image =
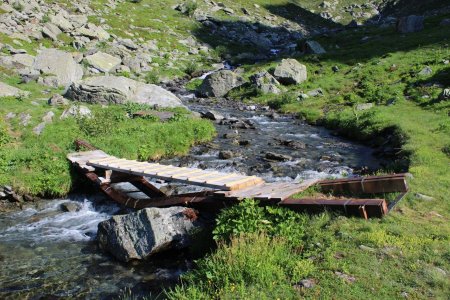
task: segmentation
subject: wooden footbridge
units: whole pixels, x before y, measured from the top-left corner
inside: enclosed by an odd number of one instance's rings
[[[99,149],[68,154],[68,158],[74,166],[107,195],[113,200],[126,206],[138,209],[149,207],[166,207],[180,205],[197,208],[215,209],[234,204],[246,198],[254,198],[264,204],[281,205],[297,210],[317,211],[322,209],[339,210],[349,215],[360,216],[364,218],[375,217],[383,217],[404,195],[408,189],[404,174],[353,179],[327,180],[308,180],[301,183],[267,183],[261,178],[254,176],[247,176],[235,173],[224,173],[193,168],[178,167],[167,165],[123,159],[109,155]],[[316,184],[320,184],[322,190],[328,192],[349,192],[358,194],[369,193],[367,194],[398,192],[403,193],[388,206],[387,202],[383,199],[322,198],[296,199],[291,197]],[[167,195],[153,184],[150,180],[156,180],[203,187],[204,191],[192,193],[173,195]],[[129,182],[146,195],[148,199],[137,199],[116,188],[115,183]]]

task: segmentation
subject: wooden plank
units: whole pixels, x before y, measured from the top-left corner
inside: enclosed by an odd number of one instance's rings
[[[241,179],[243,180],[232,182],[227,182],[225,186],[229,188],[231,190],[237,190],[241,189],[258,184],[265,182],[262,179],[258,178],[254,177],[256,178]]]
[[[243,176],[239,174],[229,173],[223,173],[223,176],[219,177],[215,179],[207,180],[207,183],[214,184],[219,182],[223,182],[226,180],[235,180],[242,177]]]
[[[233,188],[234,189],[244,188],[248,186],[258,184],[263,182],[263,180],[254,176],[246,176],[238,174],[230,174],[213,171],[207,171],[183,168],[167,165],[153,164],[145,162],[139,162],[111,157],[111,159],[104,160],[104,162],[93,159],[87,162],[87,165],[102,169],[110,169],[118,172],[141,176],[151,177],[168,181],[174,181],[194,185],[216,188],[226,190]],[[232,183],[231,187],[225,185]]]

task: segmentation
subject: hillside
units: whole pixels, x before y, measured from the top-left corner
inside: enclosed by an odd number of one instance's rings
[[[176,0],[158,1],[92,0],[4,0],[0,6],[0,186],[12,186],[21,201],[2,200],[2,211],[27,205],[21,199],[63,197],[80,185],[65,159],[66,153],[76,150],[72,142],[77,138],[86,139],[112,155],[141,160],[157,159],[186,155],[192,146],[210,141],[216,133],[213,125],[187,109],[181,94],[196,93],[203,103],[237,103],[241,107],[253,105],[293,115],[300,121],[329,129],[332,133],[371,146],[383,165],[377,173],[408,172],[410,193],[387,217],[368,221],[326,213],[311,216],[294,214],[279,208],[265,209],[250,199],[218,215],[216,231],[217,249],[197,261],[194,270],[183,275],[177,285],[161,294],[162,299],[294,299],[298,298],[349,299],[446,299],[450,293],[450,200],[450,51],[449,47],[450,1],[356,0],[305,1],[267,0],[242,1]],[[299,68],[286,76],[276,72],[283,64]],[[150,117],[130,117],[141,111],[152,112]],[[160,119],[160,112],[171,114],[167,120]],[[321,192],[313,189],[307,192],[314,196]],[[425,17],[404,19],[411,14]],[[123,299],[135,297],[124,293]],[[212,80],[214,74],[225,74]]]

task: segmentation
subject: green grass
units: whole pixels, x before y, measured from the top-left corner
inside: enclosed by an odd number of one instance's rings
[[[0,108],[1,121],[0,142],[0,184],[11,184],[18,192],[48,197],[57,197],[65,195],[70,191],[76,175],[71,173],[71,168],[65,156],[70,152],[75,151],[74,140],[80,138],[87,140],[97,147],[110,154],[131,159],[147,160],[186,154],[192,145],[210,140],[215,134],[215,129],[208,121],[192,118],[188,112],[182,109],[175,110],[175,117],[167,123],[162,123],[158,121],[138,118],[134,119],[127,117],[127,112],[134,108],[128,105],[114,106],[103,108],[97,105],[87,105],[93,111],[93,118],[71,118],[60,120],[59,118],[65,108],[57,108],[48,106],[46,102],[47,97],[42,92],[43,88],[35,83],[18,85],[16,76],[8,77],[3,76],[2,80],[32,93],[28,99],[18,99],[10,97],[0,99],[2,104]],[[52,123],[47,125],[39,137],[31,131],[41,120],[47,111],[52,111],[56,114]],[[30,124],[26,126],[20,125],[20,114],[31,114]],[[6,114],[11,112],[15,113],[16,117],[9,120],[5,119]]]
[[[280,220],[273,228],[270,214],[245,202],[222,212],[218,219],[216,234],[221,233],[217,251],[198,262],[198,269],[184,276],[181,284],[167,293],[170,299],[297,299],[302,297],[316,299],[397,299],[407,296],[412,299],[446,299],[450,293],[449,273],[450,269],[450,228],[449,224],[450,158],[447,150],[450,144],[449,101],[438,101],[438,94],[450,84],[449,67],[442,62],[450,57],[446,32],[437,25],[443,16],[426,20],[424,32],[402,36],[390,29],[369,28],[321,38],[320,42],[328,51],[327,55],[298,57],[299,61],[307,65],[309,79],[303,84],[289,88],[288,94],[304,92],[320,87],[324,90],[325,96],[296,101],[283,97],[261,97],[243,89],[230,93],[238,100],[271,103],[282,111],[295,113],[309,122],[323,124],[347,136],[363,141],[381,143],[386,132],[394,133],[401,144],[399,155],[407,157],[412,178],[408,181],[411,190],[407,197],[386,217],[369,221],[325,214],[318,226],[314,217],[298,222],[298,232],[280,230],[289,224],[289,218]],[[262,69],[270,70],[276,62],[244,66],[247,76]],[[314,279],[316,286],[310,289],[297,289],[295,285],[298,279]],[[295,262],[309,271],[296,278],[291,262]],[[375,107],[367,111],[356,111],[356,104],[374,102]],[[428,65],[434,70],[431,76],[419,76],[418,71]],[[355,282],[349,282],[338,276],[336,271],[355,277]],[[435,200],[425,201],[415,197],[415,192],[431,196]],[[368,43],[360,43],[363,36],[370,36]],[[338,74],[331,71],[334,65],[340,66]],[[264,232],[261,236],[244,232]],[[312,189],[307,194],[316,194],[318,190]]]

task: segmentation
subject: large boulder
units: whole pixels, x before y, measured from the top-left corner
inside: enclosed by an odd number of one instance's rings
[[[170,92],[154,84],[147,84],[124,77],[112,76],[100,76],[89,78],[72,84],[65,95],[72,100],[91,103],[110,104],[120,104],[128,102],[142,103],[162,107],[184,107],[180,99]]]
[[[322,54],[326,53],[325,49],[317,42],[312,40],[308,40],[301,44],[301,48],[302,52],[304,52],[308,54]]]
[[[114,216],[110,219],[102,222],[98,225],[98,233],[97,237],[100,248],[108,252],[121,261],[129,261],[135,259],[145,259],[151,255],[165,250],[185,248],[191,244],[193,236],[201,230],[201,222],[199,222],[195,213],[191,213],[192,209],[181,207],[171,207],[169,208],[147,208],[131,214]]]
[[[89,23],[84,26],[77,29],[74,33],[77,35],[83,36],[87,37],[91,39],[104,40],[108,40],[110,37],[109,33],[107,32],[101,27],[91,23]]]
[[[20,90],[20,89],[13,87],[2,82],[0,82],[0,97],[6,97],[10,96],[15,97],[28,96],[29,94],[29,92]]]
[[[52,23],[47,23],[43,26],[42,33],[43,35],[53,40],[53,41],[57,41],[58,39],[58,35],[62,33],[58,26]]]
[[[294,59],[283,59],[281,63],[275,68],[274,72],[274,76],[280,83],[285,84],[298,84],[304,82],[307,78],[307,71],[305,66]]]
[[[61,12],[56,15],[50,15],[50,19],[51,23],[52,23],[59,27],[63,32],[67,32],[73,29],[73,24],[65,17],[63,13],[62,14]]]
[[[0,65],[5,67],[8,68],[14,68],[18,70],[22,70],[25,68],[31,67],[33,65],[35,57],[28,54],[15,54],[11,56],[0,56]]]
[[[106,73],[110,72],[116,68],[120,65],[122,60],[119,58],[113,56],[106,53],[100,52],[96,52],[95,54],[91,55],[90,55],[85,58],[87,63],[91,66],[100,71]]]
[[[416,32],[420,31],[424,29],[423,20],[424,22],[424,18],[425,17],[421,16],[410,15],[410,16],[400,18],[397,22],[397,31],[401,33],[409,33]]]
[[[66,87],[72,83],[81,79],[83,75],[83,70],[81,66],[75,62],[71,54],[60,50],[54,49],[45,49],[40,52],[36,58],[32,67],[34,69],[45,75],[53,75],[55,78],[55,82],[57,86],[62,86]],[[46,83],[45,79],[43,82]]]
[[[222,97],[226,95],[230,90],[243,84],[244,82],[243,78],[231,71],[227,70],[222,70],[213,73],[207,76],[204,80],[202,84],[199,89],[199,93],[203,96],[208,97]]]
[[[256,88],[264,94],[278,94],[281,92],[280,87],[279,89],[280,84],[270,73],[263,71],[265,72],[261,72],[254,75],[250,78],[251,82],[255,85]]]

